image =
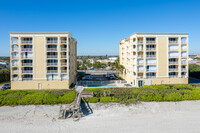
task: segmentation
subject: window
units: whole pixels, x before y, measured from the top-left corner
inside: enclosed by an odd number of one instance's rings
[[[48,82],[49,81],[56,80],[58,79],[58,75],[56,74],[48,74],[47,77]]]

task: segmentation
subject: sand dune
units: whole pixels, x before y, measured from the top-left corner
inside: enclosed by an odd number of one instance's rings
[[[101,132],[108,133],[200,133],[200,101],[185,101],[183,102],[143,102],[139,104],[127,105],[129,106],[114,103],[110,104],[89,104],[94,112],[80,119],[82,120],[75,122],[71,119],[61,120],[57,119],[59,111],[60,105],[48,106],[44,105],[38,106],[30,105],[32,106],[0,107],[0,129],[1,133],[54,133],[103,133]]]

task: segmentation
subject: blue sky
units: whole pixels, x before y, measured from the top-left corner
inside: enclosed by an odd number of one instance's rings
[[[200,53],[200,41],[197,40],[200,38],[200,0],[119,0],[69,0],[59,0],[55,1],[47,0],[10,0],[8,1],[1,1],[0,8],[0,49],[0,56],[9,56],[10,47],[9,40],[9,32],[64,32],[62,31],[71,32],[78,42],[78,55],[118,55],[119,50],[119,41],[135,32],[186,32],[190,34],[189,54],[195,54]]]

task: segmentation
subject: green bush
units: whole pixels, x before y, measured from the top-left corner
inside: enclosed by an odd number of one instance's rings
[[[75,92],[69,92],[71,93],[66,93],[65,95],[61,97],[61,95],[58,99],[58,101],[61,103],[66,103],[64,104],[71,103],[74,101],[76,94]]]
[[[173,93],[175,92],[168,94],[164,97],[165,102],[166,101],[180,101],[184,98],[183,97],[181,94],[177,93]]]
[[[96,97],[92,97],[90,98],[89,98],[88,102],[91,103],[96,103],[100,100]]]
[[[117,98],[111,97],[101,97],[100,99],[100,103],[106,103],[113,102],[117,102]]]

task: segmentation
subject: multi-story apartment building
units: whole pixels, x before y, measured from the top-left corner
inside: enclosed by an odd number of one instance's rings
[[[71,84],[76,80],[76,72],[77,68],[76,64],[77,54],[77,43],[76,39],[72,38],[71,34],[67,32],[29,32],[31,33],[23,32],[10,32],[11,60],[11,89],[68,89]]]
[[[131,36],[120,41],[120,64],[124,66],[125,69],[123,70],[122,75],[125,80],[133,86],[137,86],[159,84],[188,84],[188,33],[135,33],[131,35]]]

